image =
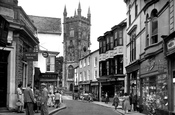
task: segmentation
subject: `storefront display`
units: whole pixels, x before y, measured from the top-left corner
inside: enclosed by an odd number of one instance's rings
[[[165,74],[160,74],[162,75],[152,76],[141,79],[142,91],[142,103],[145,108],[147,108],[148,112],[151,109],[168,109],[168,92],[167,79],[167,75]]]

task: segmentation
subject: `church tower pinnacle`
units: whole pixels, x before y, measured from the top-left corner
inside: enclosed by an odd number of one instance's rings
[[[78,10],[77,8],[78,16],[81,16],[81,5],[79,1]]]

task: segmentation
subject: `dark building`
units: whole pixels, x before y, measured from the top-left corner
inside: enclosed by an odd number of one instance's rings
[[[18,6],[18,1],[16,0],[0,0],[0,15],[3,17],[0,17],[0,21],[1,25],[0,30],[0,78],[1,76],[0,85],[0,96],[1,98],[0,103],[0,107],[11,109],[15,109],[16,107],[16,90],[18,86],[19,82],[20,84],[21,82],[23,87],[26,87],[28,83],[34,84],[33,83],[34,79],[33,74],[33,61],[37,61],[37,57],[36,46],[40,43],[36,35],[37,34],[37,30],[26,14],[22,7]],[[30,53],[31,54],[36,57],[30,57],[31,58],[36,60],[29,60],[29,57]],[[4,18],[7,22],[9,23],[4,23]],[[28,53],[29,55],[25,55]]]
[[[90,34],[91,18],[90,9],[89,9],[87,14],[87,18],[82,16],[81,13],[81,7],[80,2],[76,13],[76,10],[75,13],[73,17],[67,17],[67,14],[66,7],[65,7],[63,15],[63,29],[64,33],[63,38],[63,44],[64,44],[63,48],[64,50],[63,55],[64,59],[63,64],[63,87],[65,87],[68,89],[73,89],[74,75],[74,68],[78,66],[79,60],[80,59],[89,54],[90,50],[89,51],[90,43]]]
[[[104,35],[99,37],[98,39],[99,43],[99,76],[98,80],[100,83],[100,99],[102,96],[102,101],[104,96],[107,93],[110,98],[113,98],[114,94],[115,93],[119,93],[122,95],[124,92],[124,76],[125,78],[124,71],[123,59],[124,51],[124,41],[126,25],[126,19],[119,24],[113,27],[112,27],[111,31],[107,31]]]

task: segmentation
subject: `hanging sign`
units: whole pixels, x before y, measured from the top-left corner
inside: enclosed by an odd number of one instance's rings
[[[46,58],[48,57],[48,52],[44,51],[42,54],[43,57]]]
[[[36,52],[25,52],[24,55],[24,59],[27,61],[38,61],[38,53]]]

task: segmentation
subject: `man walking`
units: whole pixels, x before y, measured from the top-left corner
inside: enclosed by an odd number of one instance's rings
[[[41,95],[41,115],[48,115],[47,100],[48,102],[48,90],[46,89],[46,85],[47,84],[43,83],[41,85],[42,90]]]
[[[32,91],[30,87],[31,87],[31,84],[28,84],[26,89],[24,91],[24,100],[26,111],[26,115],[34,115],[33,106],[35,102],[34,97]]]

